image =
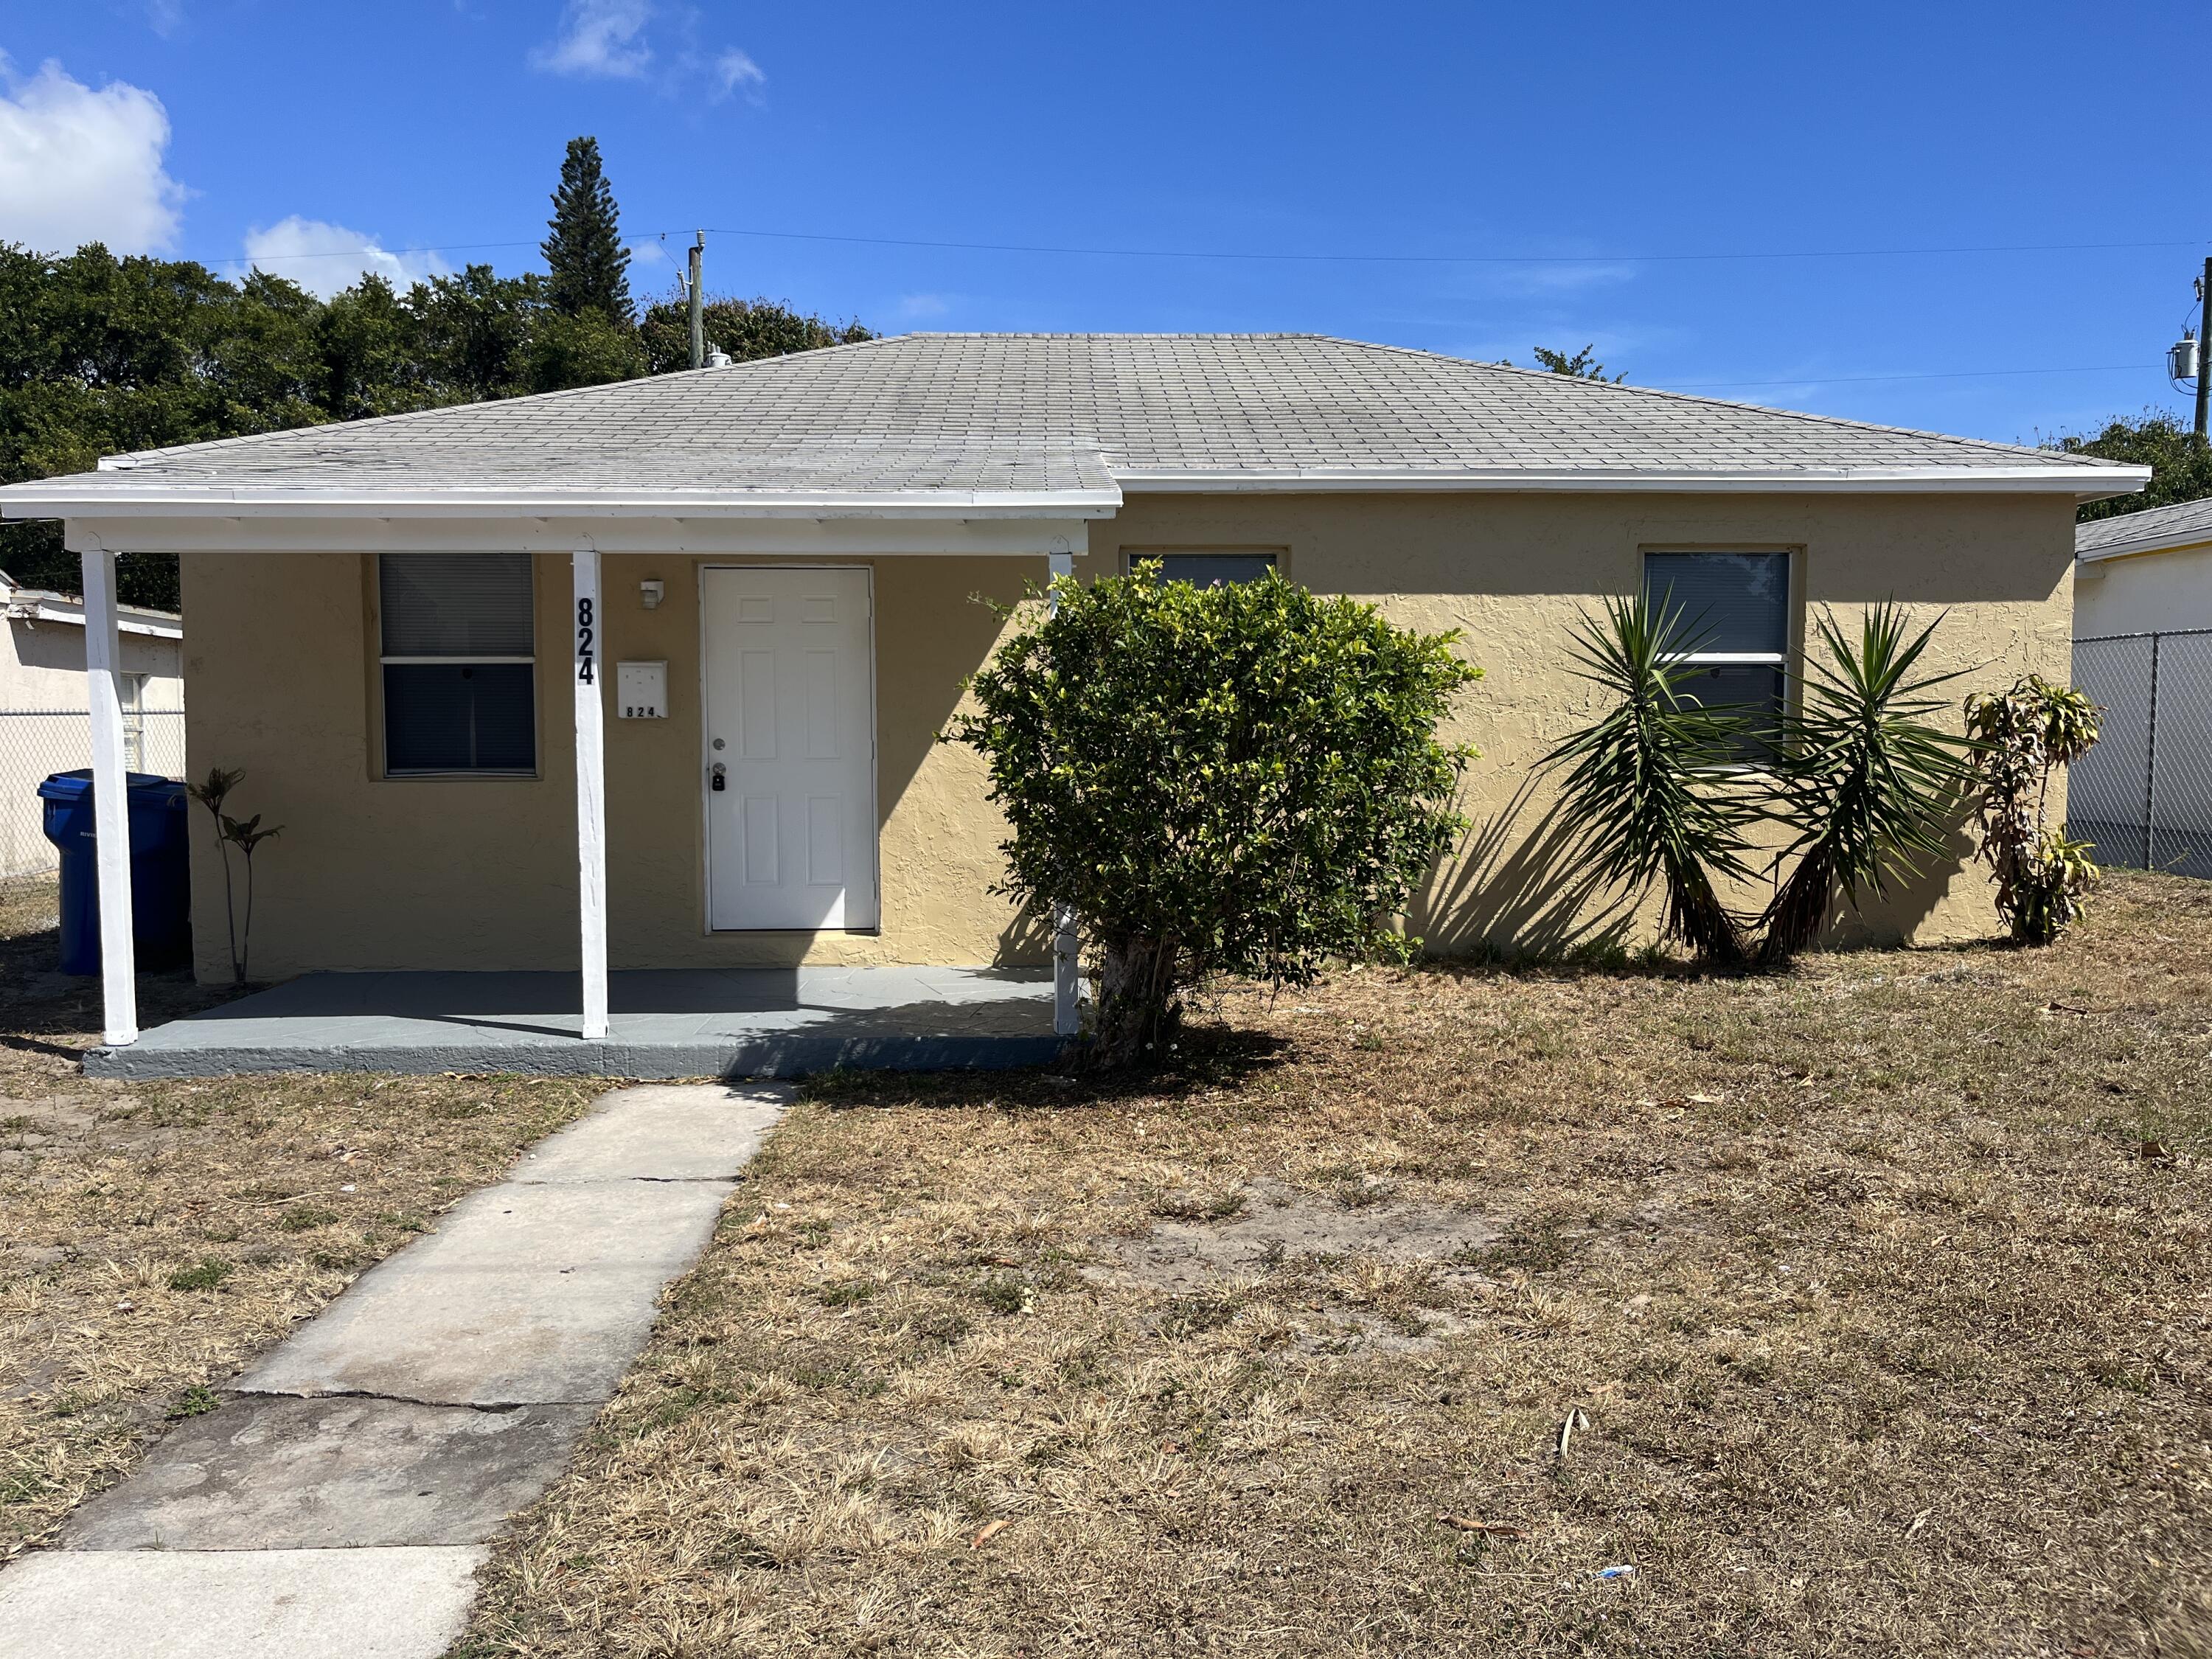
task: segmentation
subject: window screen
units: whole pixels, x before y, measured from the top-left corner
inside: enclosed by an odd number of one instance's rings
[[[1227,583],[1239,583],[1261,580],[1277,563],[1273,554],[1172,554],[1157,556],[1133,555],[1135,562],[1156,556],[1161,567],[1160,579],[1163,582],[1184,581],[1203,588]]]
[[[1753,764],[1770,755],[1784,704],[1790,628],[1788,553],[1646,553],[1645,587],[1655,606],[1678,611],[1682,641],[1695,647],[1685,654],[1697,672],[1680,689],[1705,707],[1740,709],[1751,716],[1754,731],[1741,749],[1741,759]]]
[[[1694,641],[1697,653],[1766,653],[1780,659],[1789,648],[1788,555],[1784,553],[1651,553],[1645,556],[1645,584],[1655,605],[1663,603],[1680,611],[1686,640]]]
[[[382,556],[379,573],[385,727],[385,769],[388,775],[432,773],[528,774],[535,770],[534,665],[531,561],[526,554]]]

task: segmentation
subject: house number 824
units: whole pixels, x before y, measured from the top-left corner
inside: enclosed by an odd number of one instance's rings
[[[594,683],[594,652],[593,601],[587,597],[577,600],[577,677],[580,684],[590,684]]]

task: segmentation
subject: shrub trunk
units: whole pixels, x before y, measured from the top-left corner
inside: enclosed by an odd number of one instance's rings
[[[1120,934],[1103,940],[1095,1024],[1089,1063],[1102,1069],[1115,1069],[1152,1062],[1180,1027],[1182,1012],[1177,970],[1178,947],[1174,940],[1151,934]]]

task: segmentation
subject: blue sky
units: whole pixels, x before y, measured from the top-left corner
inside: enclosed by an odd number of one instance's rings
[[[2212,9],[2202,5],[1370,5],[733,6],[657,0],[393,0],[350,6],[260,0],[8,0],[0,5],[0,236],[45,246],[83,236],[217,262],[258,250],[272,269],[329,284],[365,262],[405,273],[481,260],[530,268],[565,140],[595,133],[633,239],[709,227],[709,287],[775,297],[882,328],[1311,330],[1491,359],[1588,343],[1633,381],[2001,439],[2030,440],[2151,405],[2184,409],[2158,364],[2191,310],[2191,280],[2212,246],[2212,112],[2193,87],[2212,49]],[[933,248],[739,233],[1277,255],[1480,255],[1491,261],[1141,258]],[[2032,247],[2039,251],[1774,259],[1679,257],[1893,249]],[[647,262],[633,286],[658,292],[672,268]]]

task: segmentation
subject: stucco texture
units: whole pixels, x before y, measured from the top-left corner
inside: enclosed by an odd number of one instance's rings
[[[1569,634],[1579,611],[1635,586],[1645,549],[1790,550],[1800,605],[1843,612],[1888,596],[1946,616],[1935,647],[1942,665],[1974,670],[1952,690],[2002,684],[2030,670],[2063,678],[2069,668],[2073,514],[2064,500],[1948,496],[1677,496],[1486,495],[1133,495],[1115,519],[1096,525],[1078,576],[1114,572],[1150,550],[1267,549],[1304,585],[1372,599],[1402,625],[1463,632],[1462,652],[1488,675],[1462,696],[1450,735],[1480,745],[1462,804],[1474,824],[1460,858],[1440,870],[1410,922],[1436,951],[1559,948],[1649,938],[1652,916],[1581,884],[1547,815],[1551,794],[1534,762],[1596,708],[1593,690],[1571,673]],[[260,854],[253,949],[257,980],[321,968],[560,968],[577,962],[573,760],[567,679],[568,559],[538,558],[539,775],[532,779],[381,779],[377,772],[373,559],[362,555],[187,555],[188,719],[192,769],[245,768],[236,805],[285,828]],[[1007,601],[1043,574],[1043,559],[877,558],[873,568],[882,925],[878,933],[719,933],[705,930],[697,566],[744,561],[609,555],[604,561],[604,660],[666,659],[672,718],[606,723],[611,960],[618,968],[817,963],[978,963],[1042,961],[1043,934],[991,894],[1003,824],[984,798],[979,757],[934,739],[1002,626],[977,594]],[[1994,921],[1980,871],[1951,866],[1839,934],[1942,940],[1988,934]],[[199,972],[228,975],[222,875],[204,813],[196,815],[194,898]],[[644,578],[665,582],[665,603],[648,613],[636,597]]]

